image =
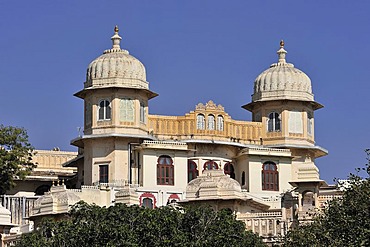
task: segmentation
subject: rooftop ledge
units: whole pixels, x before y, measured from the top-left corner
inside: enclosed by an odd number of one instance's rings
[[[269,145],[266,147],[274,148],[278,148],[276,147],[283,148],[289,148],[302,149],[310,149],[313,151],[314,151],[316,158],[319,157],[325,156],[328,154],[328,150],[319,146],[313,146],[303,145],[285,144],[277,144],[275,145]]]
[[[182,142],[164,141],[152,141],[144,140],[144,141],[141,145],[142,148],[150,148],[165,149],[169,149],[184,150],[188,150],[188,148],[187,144]]]
[[[102,138],[113,137],[132,138],[140,138],[144,139],[155,140],[155,139],[153,136],[149,135],[145,135],[127,134],[121,134],[113,133],[110,133],[106,134],[97,134],[87,135],[83,135],[72,140],[71,140],[70,144],[79,147],[83,147],[83,140],[89,139]]]
[[[147,88],[138,87],[122,86],[113,84],[111,85],[102,86],[94,87],[89,87],[85,88],[74,94],[74,96],[78,97],[79,98],[84,99],[86,92],[91,91],[93,91],[99,89],[107,89],[111,88],[124,89],[128,89],[139,90],[143,91],[147,94],[149,99],[151,99],[159,95]]]
[[[246,154],[253,155],[265,155],[272,156],[287,157],[291,157],[291,153],[289,149],[267,148],[269,147],[248,147],[242,150],[241,149],[240,155]]]
[[[244,144],[237,142],[220,141],[214,140],[210,140],[192,139],[185,139],[178,142],[189,143],[196,143],[211,144],[228,145],[239,147],[243,148],[252,146],[256,146],[257,145],[252,145]]]

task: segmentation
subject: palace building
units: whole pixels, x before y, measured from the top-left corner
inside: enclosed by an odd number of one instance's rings
[[[55,168],[59,173],[50,173],[48,169],[41,170],[49,173],[49,179],[33,174],[32,181],[37,184],[29,188],[29,192],[50,190],[40,197],[35,197],[27,215],[35,222],[45,216],[66,213],[70,205],[80,200],[104,206],[120,203],[133,204],[154,208],[174,203],[185,204],[209,204],[215,209],[228,208],[234,212],[238,219],[245,222],[247,228],[261,235],[268,243],[284,233],[299,220],[309,220],[309,212],[324,205],[327,200],[335,197],[337,192],[320,179],[315,160],[328,154],[326,150],[315,143],[315,129],[314,112],[324,106],[315,101],[310,77],[286,60],[286,52],[283,40],[277,52],[277,61],[256,77],[251,101],[241,107],[252,113],[252,121],[233,120],[221,104],[211,101],[199,103],[184,116],[150,115],[150,100],[160,96],[151,90],[146,78],[146,69],[143,63],[121,47],[118,27],[114,27],[114,34],[111,38],[113,45],[88,65],[85,81],[81,90],[75,94],[84,104],[84,129],[82,135],[72,140],[71,145],[78,147],[78,153],[62,153],[58,150],[50,151],[50,155],[69,155],[67,160],[60,159]],[[25,180],[18,191],[26,190]],[[42,169],[45,158],[38,161]],[[53,179],[60,182],[51,182],[50,174],[54,175]]]

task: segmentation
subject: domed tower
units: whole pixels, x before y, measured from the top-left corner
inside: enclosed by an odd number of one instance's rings
[[[130,168],[130,144],[140,142],[144,139],[152,139],[148,134],[148,100],[158,95],[149,90],[149,84],[146,80],[146,73],[144,65],[137,59],[129,54],[127,50],[121,49],[120,44],[121,38],[118,33],[117,25],[114,29],[114,34],[111,38],[113,44],[112,48],[104,51],[103,54],[91,62],[88,67],[83,90],[79,91],[74,95],[84,100],[84,135],[73,140],[72,144],[84,149],[84,160],[83,175],[84,184],[89,185],[98,182],[110,182],[120,180],[128,180]]]
[[[312,91],[311,80],[305,73],[294,67],[292,63],[287,63],[285,59],[287,52],[284,48],[284,42],[280,41],[280,48],[277,52],[278,56],[278,62],[271,65],[270,68],[261,73],[256,79],[254,83],[254,92],[252,96],[252,102],[242,107],[252,112],[253,121],[258,122],[262,122],[263,127],[261,136],[263,145],[270,147],[281,148],[290,148],[294,157],[293,161],[301,164],[306,164],[307,171],[310,170],[311,175],[301,173],[301,177],[313,177],[318,178],[318,170],[314,164],[315,158],[326,155],[327,151],[320,147],[315,145],[314,130],[314,111],[323,107],[323,106],[315,101]],[[299,171],[296,171],[296,179],[299,179]]]

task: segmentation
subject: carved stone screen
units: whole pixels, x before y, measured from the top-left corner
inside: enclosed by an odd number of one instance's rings
[[[134,108],[135,110],[134,104],[134,100],[130,99],[121,99],[120,104],[120,121],[124,121],[133,122],[134,120]]]
[[[288,125],[289,129],[289,133],[295,133],[302,134],[303,132],[303,128],[302,113],[297,111],[293,111],[289,112],[289,120]]]

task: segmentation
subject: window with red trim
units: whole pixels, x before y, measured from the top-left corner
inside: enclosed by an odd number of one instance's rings
[[[174,185],[174,168],[173,161],[171,157],[166,155],[163,155],[159,157],[157,163],[157,184],[160,185]]]
[[[140,205],[141,206],[149,208],[156,208],[156,200],[155,196],[152,193],[146,192],[139,197]]]
[[[218,164],[214,161],[210,160],[206,162],[205,161],[203,168],[205,170],[217,170],[218,168]]]
[[[269,162],[265,162],[262,167],[262,189],[265,190],[274,191],[278,191],[279,189],[279,183],[277,167],[275,163],[268,161]]]
[[[197,177],[199,174],[197,167],[197,165],[194,161],[190,160],[188,160],[188,182],[189,182]]]
[[[174,203],[178,203],[176,202],[180,201],[180,199],[178,195],[176,194],[171,194],[168,199],[167,204]]]
[[[231,178],[235,179],[235,175],[234,168],[233,164],[229,162],[227,162],[224,167],[224,174],[226,174],[230,176]]]
[[[144,207],[153,209],[154,207],[152,199],[148,198],[144,198],[142,201],[142,206]]]

